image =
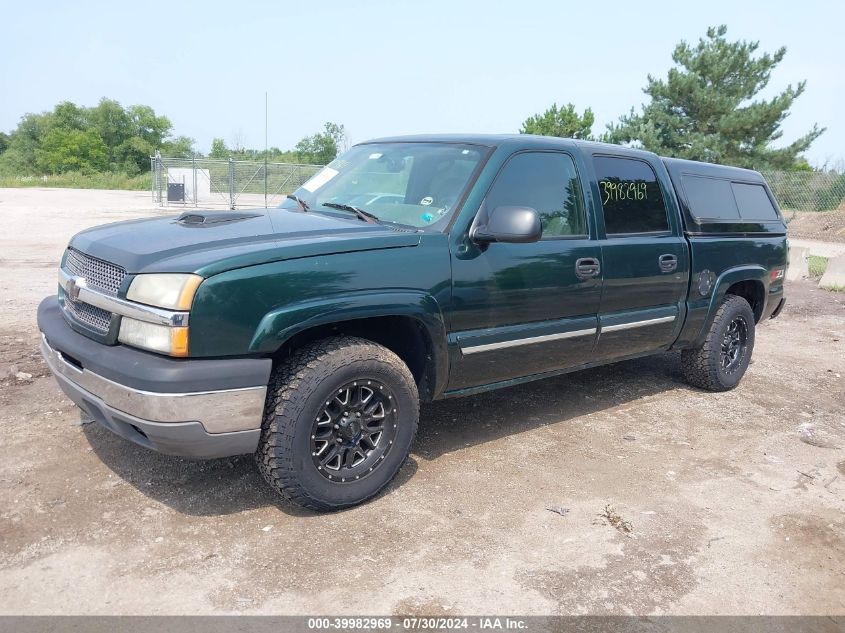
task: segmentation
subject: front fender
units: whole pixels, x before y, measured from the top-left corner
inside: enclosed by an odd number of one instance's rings
[[[430,339],[434,356],[436,385],[445,385],[448,378],[448,355],[446,347],[447,335],[443,314],[437,301],[430,295],[420,291],[398,289],[356,292],[348,295],[339,295],[286,305],[268,312],[261,320],[251,340],[249,350],[254,353],[271,354],[296,334],[315,327],[354,320],[378,317],[401,316],[414,318],[422,324]]]

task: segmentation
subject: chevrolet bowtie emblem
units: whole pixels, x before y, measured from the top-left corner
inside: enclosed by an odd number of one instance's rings
[[[66,293],[73,301],[77,300],[80,292],[80,288],[86,287],[86,280],[81,277],[71,277],[68,281],[65,288]]]

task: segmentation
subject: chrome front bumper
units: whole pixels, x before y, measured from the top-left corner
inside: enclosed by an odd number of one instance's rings
[[[164,453],[200,458],[217,457],[254,452],[258,442],[266,392],[273,361],[268,358],[175,359],[119,345],[104,345],[75,330],[64,317],[56,296],[44,298],[38,308],[38,327],[42,334],[41,351],[62,390],[79,407],[103,426],[133,442]]]
[[[101,425],[128,440],[159,452],[195,458],[214,458],[255,452],[259,438],[266,388],[262,386],[217,391],[182,393],[158,393],[139,390],[116,383],[88,370],[79,368],[64,358],[61,353],[50,346],[46,337],[42,333],[41,352],[63,392],[82,410]]]
[[[205,430],[212,434],[255,429],[260,428],[267,386],[217,391],[182,393],[158,393],[138,390],[116,383],[85,369],[80,369],[63,358],[62,353],[50,347],[46,337],[42,334],[41,348],[42,354],[54,375],[96,397],[110,407],[135,417],[154,422],[169,423],[192,421],[200,422]]]

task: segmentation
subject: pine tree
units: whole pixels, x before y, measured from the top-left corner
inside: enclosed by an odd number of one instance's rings
[[[781,125],[794,101],[804,92],[806,82],[802,81],[795,87],[788,85],[784,91],[769,100],[755,98],[769,83],[772,70],[781,62],[787,52],[784,46],[771,55],[767,53],[755,56],[760,42],[728,41],[725,37],[728,28],[723,25],[707,29],[707,35],[694,48],[684,41],[676,46],[672,58],[676,65],[664,80],[648,76],[648,85],[643,91],[652,98],[642,109],[642,113],[620,117],[619,123],[609,125],[605,140],[618,143],[630,143],[663,155],[762,169],[791,169],[803,160],[800,156],[825,130],[815,124],[809,132],[788,145],[775,149],[771,144],[782,137]]]
[[[556,103],[543,113],[532,116],[525,120],[520,130],[520,134],[532,134],[581,139],[592,139],[591,131],[594,120],[594,115],[591,109],[587,108],[582,116],[578,115],[572,102],[559,108]]]

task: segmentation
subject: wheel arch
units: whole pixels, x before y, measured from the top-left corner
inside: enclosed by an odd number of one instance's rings
[[[762,317],[763,311],[765,307],[765,299],[766,293],[764,284],[761,280],[747,279],[732,283],[725,291],[723,296],[732,295],[739,296],[745,299],[751,307],[755,318],[755,323],[759,323]]]
[[[757,265],[745,265],[724,270],[715,281],[706,316],[696,338],[690,347],[696,347],[702,344],[707,333],[724,298],[729,294],[740,296],[746,299],[751,306],[755,316],[755,323],[759,322],[764,312],[767,293],[768,272],[764,267]]]
[[[358,293],[352,296],[339,296],[280,307],[264,316],[254,334],[250,346],[250,351],[270,355],[278,360],[287,357],[291,352],[312,341],[336,335],[358,336],[382,345],[394,352],[407,364],[417,383],[421,399],[428,400],[436,398],[445,388],[448,377],[448,354],[446,348],[446,328],[440,307],[431,295],[416,292],[398,291],[392,292]]]

